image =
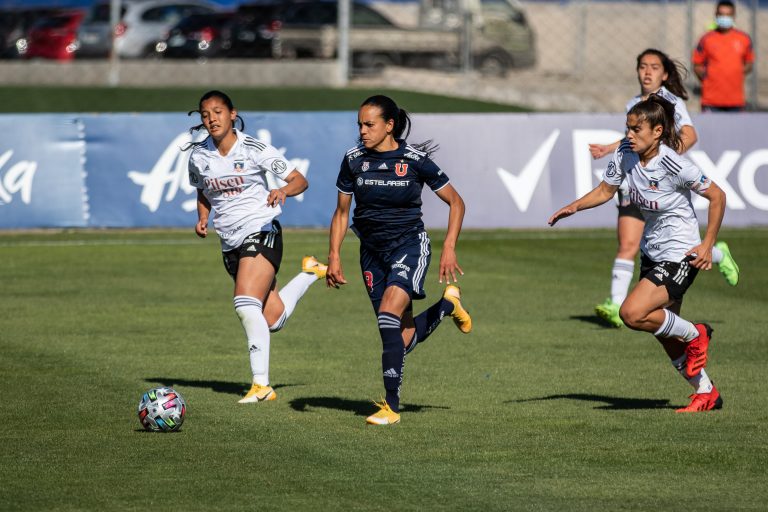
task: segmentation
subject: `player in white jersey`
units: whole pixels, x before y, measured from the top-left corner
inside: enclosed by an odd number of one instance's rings
[[[205,128],[209,135],[204,141],[190,144],[189,182],[197,188],[198,221],[194,229],[199,237],[206,237],[210,212],[215,211],[213,225],[220,238],[225,268],[235,281],[234,307],[246,333],[253,377],[252,386],[240,403],[251,403],[276,399],[276,393],[269,383],[270,333],[281,329],[303,295],[316,280],[325,278],[326,267],[309,255],[302,260],[302,271],[278,292],[276,277],[282,257],[282,232],[277,218],[287,197],[298,195],[308,188],[308,183],[299,171],[291,168],[290,164],[277,149],[243,133],[244,125],[229,97],[221,91],[210,91],[202,96],[198,110],[202,123],[191,130]],[[283,187],[268,190],[267,173],[271,173],[286,183]],[[234,128],[238,119],[242,125],[240,130]]]
[[[626,106],[627,112],[636,104],[655,93],[674,105],[675,111],[675,126],[682,141],[679,153],[684,153],[697,142],[697,135],[685,104],[688,94],[683,83],[684,67],[678,64],[661,51],[653,49],[647,49],[637,56],[636,69],[640,86],[640,94],[631,99]],[[622,185],[617,195],[618,205],[618,220],[617,225],[618,247],[612,269],[611,296],[595,307],[595,314],[617,328],[623,325],[619,315],[619,307],[626,297],[633,276],[636,256],[638,252],[644,224],[642,214],[639,208],[631,203],[627,194],[626,185]],[[718,241],[713,249],[713,261],[719,264],[719,269],[729,284],[734,286],[738,283],[739,270],[732,258],[727,243]],[[620,140],[610,144],[590,144],[589,149],[594,159],[598,159],[608,155],[618,148]]]
[[[678,154],[681,142],[674,123],[674,106],[659,96],[652,95],[631,108],[627,116],[627,136],[617,149],[598,186],[584,196],[554,213],[549,220],[550,225],[581,210],[596,207],[610,200],[624,181],[628,184],[630,200],[642,210],[645,221],[641,246],[642,256],[641,278],[620,307],[620,317],[630,329],[652,332],[661,343],[675,367],[694,388],[691,403],[676,412],[695,412],[716,409],[722,407],[722,399],[705,371],[712,328],[706,324],[693,324],[679,316],[684,294],[700,270],[709,270],[712,265],[712,252],[725,210],[725,193],[691,162]],[[691,191],[709,200],[708,222],[704,238],[700,239],[699,228],[691,201]]]

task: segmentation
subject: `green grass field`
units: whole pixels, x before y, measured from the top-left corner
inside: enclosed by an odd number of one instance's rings
[[[246,343],[231,303],[231,285],[221,263],[216,240],[198,241],[190,231],[14,233],[0,235],[1,387],[0,510],[508,510],[545,511],[766,510],[768,456],[768,401],[760,386],[766,366],[768,275],[762,268],[768,249],[768,229],[723,230],[742,269],[742,283],[731,289],[716,271],[701,274],[687,297],[682,316],[711,322],[715,330],[708,369],[725,399],[723,411],[681,416],[672,410],[687,403],[690,390],[651,335],[603,327],[591,311],[607,294],[615,243],[612,231],[467,231],[457,251],[466,274],[460,283],[476,329],[464,336],[448,320],[406,359],[402,423],[393,427],[367,427],[363,421],[382,392],[378,333],[356,265],[356,241],[351,234],[345,243],[344,260],[349,286],[331,291],[318,283],[309,291],[284,330],[272,339],[271,375],[279,400],[246,406],[236,404],[250,380]],[[142,392],[157,385],[172,385],[186,397],[189,412],[181,433],[144,433],[135,412]],[[281,279],[287,281],[305,253],[326,254],[325,232],[288,230]],[[416,305],[417,312],[440,295],[435,254],[428,278],[429,300]],[[433,234],[435,250],[440,248],[441,233]]]
[[[69,112],[146,112],[187,111],[195,109],[202,94],[210,88],[203,87],[183,88],[35,87],[1,86],[0,91],[0,113]],[[394,98],[403,109],[420,113],[443,112],[513,112],[530,111],[524,108],[481,101],[392,89],[371,89],[351,88],[337,89],[286,87],[272,88],[229,88],[222,89],[229,94],[238,109],[245,111],[343,111],[356,110],[365,98],[374,94],[385,94]]]

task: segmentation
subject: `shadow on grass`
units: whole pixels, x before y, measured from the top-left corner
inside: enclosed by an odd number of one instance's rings
[[[375,411],[375,407],[372,401],[360,400],[352,400],[336,397],[303,397],[294,399],[290,403],[291,408],[300,412],[308,412],[309,408],[317,407],[352,412],[359,416],[367,416],[371,414]],[[432,406],[412,404],[404,404],[401,408],[401,412],[415,413],[422,412],[427,409],[449,409],[449,407],[439,406]]]
[[[569,317],[572,320],[577,320],[585,323],[589,323],[595,325],[612,329],[617,329],[616,327],[603,319],[595,315],[573,315]]]
[[[596,406],[595,409],[608,410],[629,410],[652,409],[674,409],[676,406],[671,405],[667,399],[653,399],[631,398],[618,397],[581,393],[574,393],[570,394],[550,395],[545,397],[506,401],[503,403],[518,403],[567,399],[572,400],[577,400],[589,402],[601,402],[606,405]]]
[[[205,388],[210,389],[214,392],[237,395],[244,395],[250,388],[250,384],[244,384],[240,382],[233,382],[214,380],[201,380],[183,379],[164,377],[149,377],[144,380],[153,384],[158,383],[163,386],[180,388],[187,387]],[[277,389],[285,387],[291,387],[301,385],[299,384],[276,384],[272,385],[273,389]]]

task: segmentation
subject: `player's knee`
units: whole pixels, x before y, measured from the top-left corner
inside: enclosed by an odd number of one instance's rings
[[[638,329],[642,321],[644,315],[638,309],[633,307],[625,301],[620,308],[619,315],[623,322],[626,326],[632,329]]]

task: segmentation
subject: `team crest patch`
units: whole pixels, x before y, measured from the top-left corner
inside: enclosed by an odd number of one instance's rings
[[[364,161],[362,164],[361,168],[362,172],[364,172],[368,171],[370,164],[368,161]]]
[[[244,165],[244,161],[239,161],[239,160],[234,162],[234,171],[240,173],[244,172],[245,170]]]
[[[651,191],[658,191],[659,183],[657,180],[650,180],[650,184],[649,186]]]

